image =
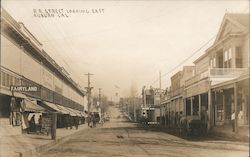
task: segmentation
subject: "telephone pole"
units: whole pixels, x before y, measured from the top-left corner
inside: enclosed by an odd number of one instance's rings
[[[159,88],[161,91],[161,72],[159,72]]]
[[[90,113],[90,109],[91,103],[90,99],[91,97],[91,90],[94,88],[90,86],[90,76],[94,74],[88,73],[86,74],[84,74],[88,76],[88,87],[84,87],[88,90],[87,91],[88,96],[87,94],[88,98],[88,115]]]
[[[104,113],[103,110],[104,112],[104,108],[103,105],[101,101],[101,90],[103,89],[99,88],[99,106],[101,109],[101,113]]]

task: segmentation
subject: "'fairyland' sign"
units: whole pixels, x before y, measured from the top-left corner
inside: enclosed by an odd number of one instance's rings
[[[39,89],[35,86],[10,86],[10,91],[17,92],[37,92],[38,90]]]

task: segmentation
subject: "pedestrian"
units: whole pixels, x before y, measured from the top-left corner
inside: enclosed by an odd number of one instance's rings
[[[65,125],[66,129],[68,129],[69,123],[69,116],[67,114],[65,117]]]
[[[94,115],[93,113],[91,118],[92,126],[93,127],[97,126],[96,125],[96,120]]]
[[[234,133],[235,131],[235,111],[233,111],[231,116],[232,130]]]
[[[89,115],[88,113],[87,122],[89,127],[90,127],[91,117],[90,113]]]
[[[73,126],[73,117],[71,115],[69,118],[69,126],[71,130]]]
[[[42,131],[42,116],[40,114],[38,121],[38,125],[39,133],[43,132]]]
[[[78,128],[79,122],[79,121],[78,117],[75,117],[74,120],[74,125],[77,131]]]
[[[35,124],[35,116],[34,114],[30,120],[30,130],[31,132],[35,132],[36,127]]]

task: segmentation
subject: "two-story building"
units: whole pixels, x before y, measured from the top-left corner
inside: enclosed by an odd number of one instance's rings
[[[67,72],[61,67],[46,53],[38,39],[27,29],[23,23],[19,23],[14,19],[1,7],[1,51],[0,74],[1,72],[0,81],[0,122],[6,124],[10,124],[14,126],[20,126],[22,121],[24,120],[22,113],[31,112],[44,112],[46,106],[54,112],[62,114],[68,114],[71,116],[81,116],[84,110],[84,98],[85,92],[81,89],[79,85],[72,80]],[[61,120],[59,116],[58,123]]]
[[[171,86],[167,92],[167,95],[164,96],[166,97],[162,99],[161,106],[161,111],[163,111],[161,115],[163,115],[161,119],[163,119],[164,123],[163,124],[171,126],[178,126],[179,124],[179,118],[183,115],[185,115],[184,111],[185,111],[184,99],[185,93],[184,89],[185,81],[193,76],[194,68],[194,66],[184,66],[182,71],[180,71],[175,74],[171,77]]]
[[[235,122],[236,132],[239,126],[245,125],[249,124],[249,14],[225,14],[214,44],[206,50],[205,54],[200,57],[195,61],[195,76],[185,81],[186,101],[186,115],[199,115],[204,111],[208,111],[208,117],[209,121],[208,128],[210,129],[216,126],[225,126],[231,124],[231,116],[234,111],[236,114],[236,124]]]

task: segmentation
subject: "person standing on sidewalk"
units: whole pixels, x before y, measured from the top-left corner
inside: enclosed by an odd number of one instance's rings
[[[40,115],[38,121],[39,134],[40,133],[42,133],[42,115]]]
[[[231,116],[232,130],[234,133],[235,131],[235,111],[233,111]]]
[[[35,132],[36,128],[35,121],[35,116],[34,114],[30,120],[30,132]]]

